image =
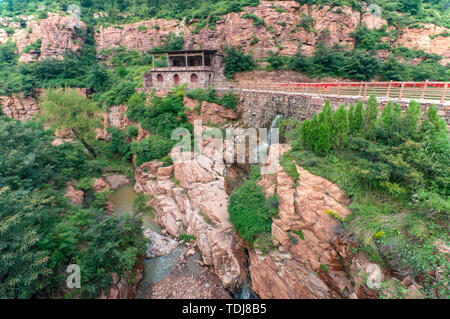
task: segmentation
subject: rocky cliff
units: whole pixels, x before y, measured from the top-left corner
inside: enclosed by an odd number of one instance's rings
[[[95,37],[98,50],[114,47],[123,46],[128,49],[145,50],[161,45],[161,41],[168,33],[184,34],[187,49],[221,49],[226,45],[242,46],[246,52],[251,52],[257,59],[267,56],[268,49],[286,55],[292,55],[297,52],[299,45],[303,45],[302,49],[304,53],[311,54],[315,49],[318,42],[323,41],[329,45],[337,43],[353,49],[355,41],[351,34],[364,22],[370,29],[375,29],[387,24],[386,20],[367,12],[363,13],[357,12],[346,6],[342,8],[307,4],[301,5],[295,1],[262,1],[260,5],[255,7],[247,7],[244,12],[228,14],[218,21],[215,30],[207,28],[195,31],[197,21],[182,22],[174,20],[155,19],[124,25],[120,28],[112,26],[105,28],[101,27],[96,30]],[[418,49],[444,56],[446,63],[450,54],[450,38],[443,35],[445,28],[432,25],[426,25],[422,28],[400,29],[400,37],[391,45],[395,46],[405,46],[412,49]],[[253,20],[244,16],[251,13],[265,22],[256,26]],[[314,20],[308,25],[304,19],[309,16]]]
[[[352,34],[363,22],[370,29],[376,29],[388,24],[385,20],[369,12],[360,13],[347,6],[333,8],[325,5],[301,5],[295,1],[262,1],[257,7],[246,7],[244,12],[225,14],[222,20],[218,20],[214,30],[207,28],[196,30],[198,20],[185,21],[154,19],[118,26],[98,27],[95,31],[95,39],[98,51],[121,46],[142,51],[146,51],[162,44],[162,40],[171,32],[184,35],[186,49],[221,49],[227,45],[242,46],[246,52],[251,52],[257,59],[267,56],[268,50],[279,52],[284,55],[292,55],[296,53],[300,44],[304,53],[309,54],[315,51],[317,44],[322,41],[329,45],[337,43],[351,49],[356,44]],[[70,15],[50,14],[48,18],[40,20],[26,19],[26,27],[22,29],[20,25],[11,25],[17,30],[10,38],[16,42],[21,62],[27,62],[49,58],[59,58],[68,50],[76,51],[80,49],[83,41],[82,33],[86,30],[86,25]],[[425,24],[411,28],[399,28],[399,37],[390,44],[394,47],[403,46],[441,55],[445,64],[450,61],[450,39],[447,35],[448,29],[430,24]],[[40,51],[25,49],[34,43],[41,38]],[[0,28],[0,43],[6,43],[8,36],[4,30]],[[262,23],[255,23],[249,14],[259,19]]]
[[[0,96],[0,103],[1,109],[4,114],[9,117],[17,120],[24,121],[28,120],[34,117],[39,112],[39,108],[36,101],[34,97],[30,96],[26,97],[10,96]]]
[[[146,163],[136,168],[135,175],[136,182],[135,190],[149,195],[149,202],[154,209],[159,224],[165,228],[171,235],[178,237],[183,234],[196,235],[196,243],[202,255],[204,264],[212,267],[215,273],[223,283],[224,287],[232,289],[241,286],[244,272],[241,268],[239,256],[243,254],[243,247],[240,241],[234,234],[232,226],[229,222],[227,208],[228,195],[225,190],[225,167],[222,154],[209,153],[196,156],[195,160],[185,161],[194,157],[192,152],[183,152],[175,147],[171,154],[173,165],[165,167],[159,162]],[[212,139],[205,139],[204,146],[216,142]]]
[[[335,298],[378,298],[378,292],[372,288],[379,288],[378,284],[388,278],[389,274],[361,253],[355,253],[356,242],[343,231],[340,220],[351,213],[347,207],[349,200],[338,186],[323,178],[312,174],[296,165],[299,176],[298,181],[294,181],[284,170],[275,156],[275,148],[282,154],[290,149],[289,144],[271,145],[268,166],[275,161],[277,169],[274,175],[263,175],[260,184],[268,196],[276,194],[279,201],[279,218],[274,218],[272,226],[272,237],[274,248],[266,254],[254,249],[250,250],[250,273],[253,290],[262,298],[306,298],[310,299]],[[417,288],[411,281],[403,284],[409,290],[411,298],[416,296]]]
[[[41,60],[51,58],[56,58],[61,59],[63,54],[70,50],[75,52],[81,49],[84,38],[84,34],[86,31],[86,27],[85,23],[72,16],[65,16],[57,14],[49,14],[48,18],[40,20],[32,20],[27,22],[26,27],[16,30],[12,37],[16,44],[20,57],[19,62],[29,62],[37,60]],[[27,47],[41,39],[40,50],[31,50]]]

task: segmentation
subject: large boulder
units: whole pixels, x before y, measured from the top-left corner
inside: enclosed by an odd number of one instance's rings
[[[33,20],[27,22],[26,28],[17,30],[13,35],[20,57],[19,62],[31,62],[38,59],[41,60],[52,58],[62,59],[62,57],[67,51],[71,51],[75,52],[81,49],[84,38],[80,36],[76,29],[82,30],[82,33],[87,31],[86,24],[73,16],[49,13],[48,18],[40,20]],[[33,51],[25,52],[27,47],[39,40],[41,40],[40,54]]]
[[[64,197],[66,197],[69,201],[71,203],[74,205],[81,206],[83,205],[84,197],[84,192],[81,190],[77,190],[73,187],[72,183],[67,183],[67,186],[66,191]]]
[[[126,176],[122,175],[114,175],[106,177],[106,182],[111,186],[109,187],[113,190],[115,190],[126,184],[130,183],[129,179]]]
[[[159,256],[163,256],[167,255],[175,249],[178,245],[178,241],[168,237],[169,236],[163,236],[151,230],[145,230],[143,235],[151,241],[147,245],[146,258],[151,258]]]

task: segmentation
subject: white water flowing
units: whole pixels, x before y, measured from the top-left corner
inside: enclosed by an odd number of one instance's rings
[[[279,120],[283,116],[278,114],[274,119],[271,124],[270,128],[269,128],[266,140],[262,143],[257,144],[257,150],[258,160],[260,160],[264,158],[264,156],[263,156],[268,150],[273,141],[274,130]]]

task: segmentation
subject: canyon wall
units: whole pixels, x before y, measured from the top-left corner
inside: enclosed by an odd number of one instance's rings
[[[240,239],[236,237],[229,219],[227,209],[228,195],[225,190],[225,165],[223,161],[223,154],[214,152],[195,155],[191,152],[184,152],[177,148],[173,148],[171,155],[174,164],[164,167],[163,163],[155,161],[143,164],[136,168],[135,175],[136,184],[134,189],[149,196],[149,202],[155,210],[156,222],[166,229],[168,233],[176,237],[187,234],[196,236],[196,244],[201,253],[204,264],[212,267],[215,273],[221,280],[225,288],[233,289],[237,288],[242,284],[245,273],[242,268],[241,258],[245,253]],[[207,148],[217,143],[224,143],[219,139],[205,139],[203,146]]]
[[[304,53],[309,54],[315,51],[317,44],[322,41],[331,46],[336,43],[345,46],[350,49],[354,47],[355,43],[352,33],[364,22],[371,30],[388,24],[385,20],[368,12],[363,13],[357,12],[346,6],[342,8],[307,4],[301,5],[295,1],[262,1],[260,5],[253,7],[246,7],[244,12],[228,14],[218,21],[214,30],[207,28],[195,31],[197,21],[190,21],[186,23],[174,20],[153,19],[120,26],[100,27],[96,30],[95,35],[98,50],[121,46],[142,51],[146,51],[160,45],[163,38],[171,32],[184,35],[186,49],[223,49],[225,45],[242,46],[247,53],[251,53],[258,59],[267,56],[269,50],[285,55],[292,55],[296,53],[300,44]],[[432,25],[426,25],[422,28],[400,28],[400,37],[391,44],[395,46],[405,46],[412,49],[420,49],[430,53],[435,53],[444,56],[442,63],[450,62],[450,38],[444,36],[445,28]],[[253,14],[264,21],[264,25],[255,26],[252,19],[241,17],[246,14]],[[311,16],[315,21],[310,29],[301,28],[305,16]]]
[[[4,114],[9,117],[23,122],[33,118],[33,117],[39,113],[39,108],[35,98],[31,96],[26,97],[10,96],[0,96],[0,103],[1,109]]]
[[[291,299],[289,298],[313,299],[346,298],[354,299],[361,298],[378,298],[378,292],[374,288],[391,275],[372,262],[360,252],[356,252],[356,242],[342,229],[341,220],[351,213],[347,206],[351,200],[334,184],[319,176],[315,176],[296,164],[299,177],[296,182],[287,174],[279,163],[276,154],[282,155],[291,148],[287,144],[275,144],[270,147],[267,166],[276,163],[275,175],[263,175],[259,182],[268,198],[276,194],[279,201],[279,216],[273,219],[271,236],[274,248],[266,253],[253,249],[249,249],[250,261],[250,271],[252,289],[262,298]],[[417,286],[411,281],[402,284],[408,289],[408,296],[416,298]]]
[[[67,16],[50,13],[47,19],[28,21],[25,28],[16,30],[12,37],[16,44],[20,57],[18,62],[31,62],[37,60],[42,60],[52,58],[62,59],[63,54],[70,50],[75,52],[81,49],[86,29],[85,23],[72,16]],[[33,50],[27,50],[28,46],[39,40],[41,40],[41,45],[39,51]]]
[[[261,1],[260,5],[253,7],[246,7],[243,12],[226,14],[216,24],[214,30],[207,27],[196,31],[198,20],[184,21],[160,19],[151,19],[129,24],[96,28],[94,35],[98,51],[121,46],[142,51],[147,51],[162,44],[162,40],[171,32],[184,35],[186,49],[222,49],[227,45],[242,46],[245,51],[253,54],[255,58],[259,59],[267,56],[269,51],[278,52],[283,55],[294,55],[300,46],[306,55],[314,52],[318,43],[323,42],[330,46],[336,43],[351,49],[356,44],[352,34],[363,22],[371,30],[388,24],[385,20],[368,12],[360,13],[347,6],[332,8],[326,5],[301,5],[295,1]],[[77,51],[81,48],[86,27],[84,23],[71,15],[50,13],[47,19],[35,20],[25,16],[26,27],[22,28],[17,22],[2,21],[4,25],[15,29],[15,33],[9,37],[5,30],[0,29],[0,43],[4,43],[9,39],[16,41],[21,63],[50,58],[60,58],[67,50]],[[430,24],[422,24],[418,27],[398,29],[400,35],[390,43],[393,47],[402,46],[443,56],[442,65],[450,62],[450,37],[444,35],[450,31],[443,27]],[[40,52],[26,49],[30,45],[40,39],[42,40]],[[250,18],[245,18],[244,14],[251,14],[265,22],[258,25]],[[312,18],[312,23],[304,19],[308,16]]]

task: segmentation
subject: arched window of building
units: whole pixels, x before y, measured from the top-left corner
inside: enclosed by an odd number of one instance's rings
[[[198,82],[198,78],[197,74],[191,74],[190,81],[193,82]]]
[[[157,82],[163,82],[163,76],[160,74],[158,74],[157,77]]]
[[[179,76],[178,74],[175,74],[173,78],[174,79],[174,83],[175,85],[179,85],[180,81]]]

